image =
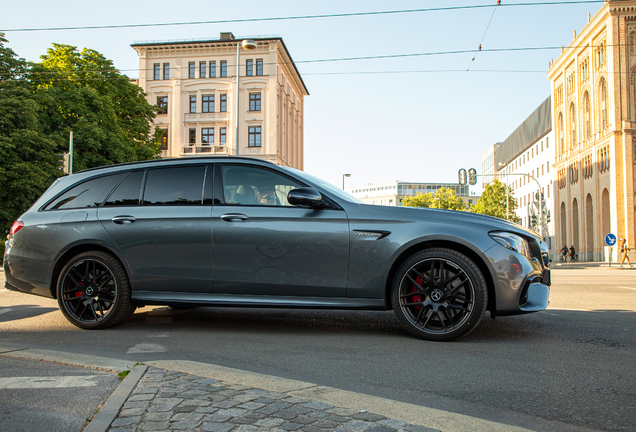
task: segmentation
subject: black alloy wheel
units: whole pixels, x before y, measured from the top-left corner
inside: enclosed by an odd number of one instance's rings
[[[454,250],[443,248],[436,248],[419,252],[407,259],[398,270],[393,282],[392,293],[393,310],[400,321],[410,333],[422,339],[441,341],[454,339],[467,334],[477,326],[483,317],[487,303],[487,290],[485,280],[481,272],[474,262],[464,255]]]
[[[63,268],[58,279],[57,292],[58,303],[63,314],[67,320],[76,326],[85,329],[101,329],[119,324],[134,313],[135,307],[131,302],[129,283],[125,272],[120,262],[109,254],[95,251],[82,253],[72,258]]]

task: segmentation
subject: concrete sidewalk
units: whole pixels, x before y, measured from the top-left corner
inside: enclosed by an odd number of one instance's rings
[[[622,268],[619,267],[620,263],[612,262],[611,266],[606,262],[584,262],[562,263],[554,261],[550,263],[550,269],[573,269],[608,270],[636,270],[636,264],[633,264],[631,268],[628,264],[624,264]]]

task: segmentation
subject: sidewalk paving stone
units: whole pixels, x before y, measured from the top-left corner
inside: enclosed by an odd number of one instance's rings
[[[109,432],[138,432],[162,430],[220,432],[277,432],[290,431],[313,432],[335,431],[348,432],[432,432],[436,430],[371,413],[344,408],[296,396],[253,388],[185,373],[149,367],[109,428]]]

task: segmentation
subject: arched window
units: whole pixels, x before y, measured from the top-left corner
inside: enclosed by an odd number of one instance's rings
[[[601,130],[605,131],[608,127],[607,110],[607,90],[605,80],[604,78],[601,78],[599,89],[600,95],[600,106]]]
[[[558,127],[558,131],[559,149],[559,154],[562,155],[565,153],[564,136],[564,126],[563,113],[559,113]]]
[[[585,118],[584,120],[585,124],[584,137],[585,140],[590,140],[591,135],[590,120],[590,110],[589,93],[587,90],[584,95],[584,114]]]
[[[571,132],[570,143],[570,150],[574,149],[576,145],[576,115],[575,104],[571,102],[570,109],[570,128]]]

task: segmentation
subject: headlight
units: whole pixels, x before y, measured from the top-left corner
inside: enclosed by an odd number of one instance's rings
[[[501,245],[509,249],[519,253],[527,257],[527,258],[531,258],[531,256],[528,243],[525,239],[515,234],[507,232],[491,232],[489,234],[491,238]]]

